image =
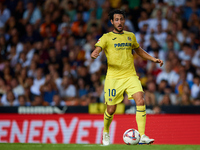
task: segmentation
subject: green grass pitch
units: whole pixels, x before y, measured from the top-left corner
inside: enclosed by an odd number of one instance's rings
[[[103,146],[99,144],[31,144],[13,143],[15,144],[7,143],[1,143],[0,146],[0,150],[200,150],[200,145],[152,145],[131,145],[115,144],[107,146]]]

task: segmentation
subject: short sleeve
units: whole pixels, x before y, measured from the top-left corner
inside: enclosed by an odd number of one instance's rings
[[[106,48],[106,35],[104,34],[101,38],[100,37],[95,45],[95,47],[101,47],[102,50]]]
[[[135,35],[133,33],[133,39],[132,48],[134,49],[139,48],[140,45],[139,44],[136,39]]]

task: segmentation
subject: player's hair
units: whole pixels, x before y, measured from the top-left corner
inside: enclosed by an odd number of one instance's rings
[[[113,20],[114,16],[114,14],[122,14],[125,19],[126,15],[124,11],[122,10],[115,9],[113,10],[109,13],[109,16],[110,20]]]

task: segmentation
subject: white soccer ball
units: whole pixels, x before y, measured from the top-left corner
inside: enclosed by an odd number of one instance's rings
[[[135,129],[129,129],[125,131],[123,135],[123,141],[128,145],[134,145],[138,144],[139,140],[140,140],[140,136],[139,132]]]

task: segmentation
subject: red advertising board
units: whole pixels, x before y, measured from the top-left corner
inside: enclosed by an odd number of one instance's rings
[[[52,115],[30,115],[8,114],[0,114],[0,143],[11,143],[15,142],[26,143],[101,143],[102,134],[103,128],[103,115],[76,114]],[[146,134],[155,140],[154,144],[200,144],[200,115],[147,115],[146,130]],[[115,115],[112,123],[110,129],[110,137],[112,143],[123,143],[122,135],[124,131],[130,128],[134,128],[137,129],[137,125],[135,121],[135,115]]]

